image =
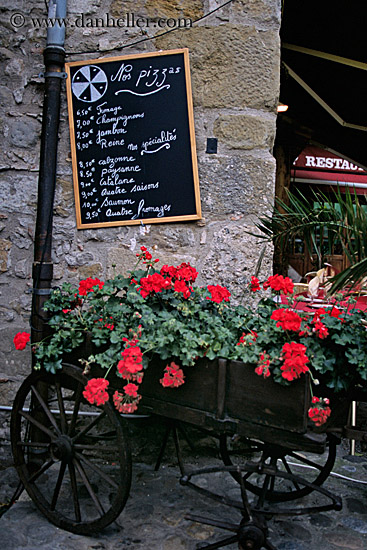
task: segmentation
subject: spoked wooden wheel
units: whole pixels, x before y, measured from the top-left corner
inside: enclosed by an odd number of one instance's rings
[[[220,453],[225,466],[231,466],[249,461],[274,467],[278,471],[293,475],[317,486],[321,486],[332,470],[335,460],[337,439],[329,435],[327,451],[323,456],[317,459],[313,457],[311,458],[301,451],[291,451],[280,446],[240,437],[237,442],[230,441],[226,435],[220,435]],[[255,472],[248,472],[243,475],[243,481],[247,490],[269,502],[283,502],[304,497],[313,491],[312,488],[292,479],[285,479],[275,474],[270,476],[259,475]],[[239,481],[237,472],[232,474],[234,478]]]
[[[129,494],[131,479],[131,458],[128,444],[121,421],[117,412],[109,402],[100,407],[88,404],[81,394],[88,380],[76,366],[65,365],[54,375],[41,371],[33,373],[24,381],[15,398],[11,421],[11,441],[15,466],[26,490],[39,510],[57,527],[79,534],[91,534],[105,527],[115,520],[121,512]]]

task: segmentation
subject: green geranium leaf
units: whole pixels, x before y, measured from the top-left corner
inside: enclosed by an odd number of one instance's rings
[[[56,361],[45,361],[43,364],[43,365],[45,369],[53,374],[55,374],[57,371],[58,370],[62,368],[62,360],[60,359]]]

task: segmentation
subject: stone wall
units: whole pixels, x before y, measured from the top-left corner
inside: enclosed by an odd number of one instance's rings
[[[68,0],[69,23],[66,32],[67,61],[185,47],[190,51],[195,123],[203,219],[196,223],[155,224],[143,227],[129,226],[76,231],[66,99],[65,92],[62,98],[53,248],[55,286],[66,280],[75,282],[88,276],[104,277],[111,275],[113,263],[119,273],[130,267],[140,246],[157,246],[157,253],[163,263],[189,261],[202,273],[199,283],[219,283],[228,286],[237,300],[241,296],[259,257],[263,245],[245,232],[253,230],[253,219],[271,209],[274,191],[275,161],[272,155],[279,88],[279,46],[280,0],[235,0],[206,18],[202,17],[225,2],[214,0],[78,0]],[[18,330],[29,330],[31,275],[36,206],[43,89],[43,80],[38,75],[44,69],[42,53],[46,37],[46,26],[37,29],[31,18],[45,17],[45,3],[41,0],[12,2],[3,0],[0,9],[1,40],[0,57],[2,79],[0,89],[2,147],[0,151],[0,306],[2,339],[0,359],[0,405],[10,404],[18,384],[30,371],[30,357],[28,351],[14,353],[12,339]],[[120,28],[93,26],[93,18],[119,17],[131,13],[145,17],[160,17],[177,18],[203,19],[190,26],[154,38],[169,28]],[[218,139],[218,154],[206,154],[206,139],[213,137]],[[269,274],[271,267],[271,250],[267,250],[261,274]],[[140,41],[134,46],[121,50],[115,48]],[[72,52],[93,52],[88,55]]]

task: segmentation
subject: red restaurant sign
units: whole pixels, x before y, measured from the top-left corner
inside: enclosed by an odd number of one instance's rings
[[[363,189],[367,189],[367,172],[357,165],[330,152],[313,146],[310,146],[304,149],[294,162],[291,174],[293,181],[307,183],[336,185],[336,184],[359,187]]]

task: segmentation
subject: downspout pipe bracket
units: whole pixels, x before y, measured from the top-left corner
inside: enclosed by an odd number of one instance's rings
[[[44,78],[53,77],[63,79],[63,80],[67,78],[67,73],[65,72],[61,72],[50,71],[46,72],[43,72],[39,73],[39,78]]]

